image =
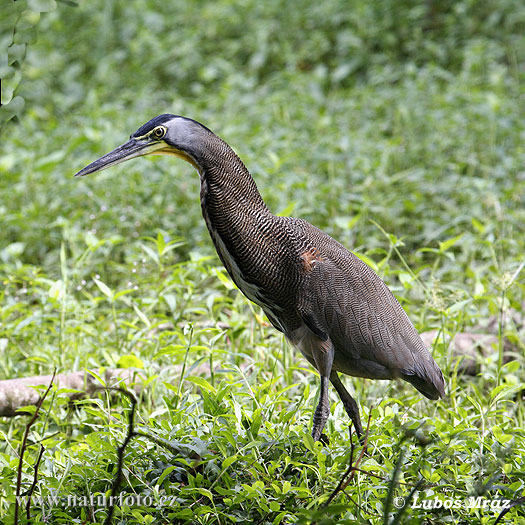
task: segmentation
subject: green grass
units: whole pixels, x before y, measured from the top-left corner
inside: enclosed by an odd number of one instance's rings
[[[525,139],[523,6],[501,0],[489,11],[469,0],[436,6],[432,15],[408,2],[328,2],[284,9],[280,2],[134,2],[94,2],[74,8],[63,4],[37,22],[38,40],[29,45],[17,94],[26,100],[25,111],[2,129],[0,165],[0,379],[82,370],[136,366],[141,376],[135,428],[140,434],[125,449],[121,494],[142,496],[145,505],[117,505],[114,523],[493,523],[501,509],[468,508],[470,496],[483,502],[524,497],[525,459],[523,272],[518,273],[525,251]],[[368,449],[347,487],[325,506],[352,461],[347,416],[335,393],[331,393],[331,415],[325,431],[330,445],[314,444],[309,434],[318,381],[310,367],[265,320],[261,310],[242,297],[221,267],[200,214],[198,174],[174,158],[140,159],[78,181],[73,173],[122,142],[146,120],[167,111],[201,120],[230,144],[247,164],[272,212],[304,217],[368,260],[397,296],[420,332],[436,328],[448,334],[476,330],[490,322],[499,342],[474,378],[457,374],[457,361],[442,342],[431,350],[447,379],[447,398],[428,402],[406,383],[344,379],[359,402],[364,422],[371,415]],[[126,436],[131,405],[127,396],[114,392],[71,404],[60,389],[47,396],[37,422],[31,427],[22,469],[22,493],[30,489],[41,444],[44,448],[33,497],[58,496],[58,503],[33,501],[30,523],[103,523],[108,506],[87,504],[90,495],[109,496],[116,472],[117,450]],[[13,523],[19,451],[29,416],[0,420],[0,513],[3,523]],[[503,518],[504,523],[523,523],[524,507],[516,504]],[[514,345],[513,361],[503,365],[500,359],[505,338]],[[460,502],[452,509],[436,508],[435,500]],[[66,506],[72,494],[87,505]],[[354,434],[354,464],[361,451]]]

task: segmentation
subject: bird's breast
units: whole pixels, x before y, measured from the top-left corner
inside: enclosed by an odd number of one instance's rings
[[[211,237],[217,252],[228,273],[236,285],[249,300],[262,307],[272,324],[280,331],[286,332],[287,328],[283,322],[282,316],[283,306],[279,304],[278,297],[270,292],[267,285],[262,278],[264,274],[264,254],[261,248],[260,259],[258,263],[253,264],[253,258],[243,257],[245,250],[239,249],[239,244],[246,241],[239,239],[237,243],[237,249],[231,247],[231,239],[221,233],[207,213],[203,213]],[[246,265],[250,266],[251,274],[246,269]]]

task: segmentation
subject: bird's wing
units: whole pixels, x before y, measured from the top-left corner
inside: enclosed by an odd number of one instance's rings
[[[441,372],[429,353],[407,315],[392,293],[375,272],[356,256],[322,231],[306,223],[309,237],[318,252],[308,271],[299,294],[299,312],[306,325],[322,339],[331,339],[338,353],[342,353],[349,360],[364,360],[379,364],[392,372],[392,376],[400,375],[430,397],[437,397],[437,392],[443,393],[444,386]],[[423,380],[424,385],[415,384]]]
[[[353,256],[349,265],[341,266],[329,258],[317,262],[309,273],[303,288],[300,312],[306,324],[323,339],[330,338],[338,348],[354,359],[364,358],[373,360],[389,367],[396,366],[396,356],[393,350],[397,343],[400,321],[405,315],[403,310],[399,311],[396,307],[397,302],[383,282],[357,257]]]

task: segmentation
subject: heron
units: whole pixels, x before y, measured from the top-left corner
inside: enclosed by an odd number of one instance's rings
[[[330,412],[329,389],[330,382],[338,394],[359,438],[364,435],[357,403],[342,383],[339,373],[362,378],[393,380],[399,378],[411,383],[418,391],[431,400],[436,400],[445,395],[445,383],[443,375],[403,308],[381,278],[357,256],[327,234],[303,219],[275,215],[268,209],[248,169],[230,146],[207,127],[193,119],[171,114],[162,114],[151,119],[131,135],[129,140],[79,171],[75,176],[85,176],[137,157],[148,155],[171,155],[185,160],[196,169],[200,177],[200,199],[203,217],[219,257],[232,280],[247,298],[261,307],[272,325],[290,341],[319,373],[320,383],[318,402],[313,414],[312,438],[319,441]]]

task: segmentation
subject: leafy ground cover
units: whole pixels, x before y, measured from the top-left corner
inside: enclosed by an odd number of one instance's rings
[[[104,368],[134,367],[141,390],[134,414],[136,436],[127,443],[114,523],[494,523],[507,500],[516,502],[524,496],[525,442],[523,308],[525,297],[523,274],[525,203],[524,7],[517,2],[499,0],[487,7],[471,1],[445,2],[306,2],[299,10],[289,2],[156,2],[116,1],[60,6],[32,21],[38,39],[29,43],[17,92],[25,101],[25,111],[2,129],[0,168],[0,379],[88,369],[100,376]],[[447,398],[436,403],[424,400],[409,385],[345,378],[370,423],[367,455],[349,433],[347,416],[334,394],[326,433],[330,444],[312,443],[309,432],[318,383],[312,370],[231,283],[214,252],[200,214],[198,176],[187,165],[172,159],[138,160],[82,180],[71,178],[78,169],[120,143],[144,121],[166,111],[199,119],[230,143],[249,167],[269,207],[276,213],[305,217],[366,259],[391,287],[420,331],[436,329],[443,334],[491,330],[499,339],[474,377],[460,375],[449,345],[438,341],[432,350],[447,379]],[[117,470],[118,448],[126,438],[132,405],[127,395],[113,391],[71,405],[64,391],[54,390],[47,395],[37,420],[30,428],[19,481],[23,496],[32,493],[29,523],[103,523]],[[20,451],[30,416],[0,421],[0,512],[4,523],[13,523]],[[523,523],[523,505],[515,504],[499,522]],[[502,362],[505,340],[513,349],[510,362]],[[26,521],[26,505],[22,498],[18,522]]]

